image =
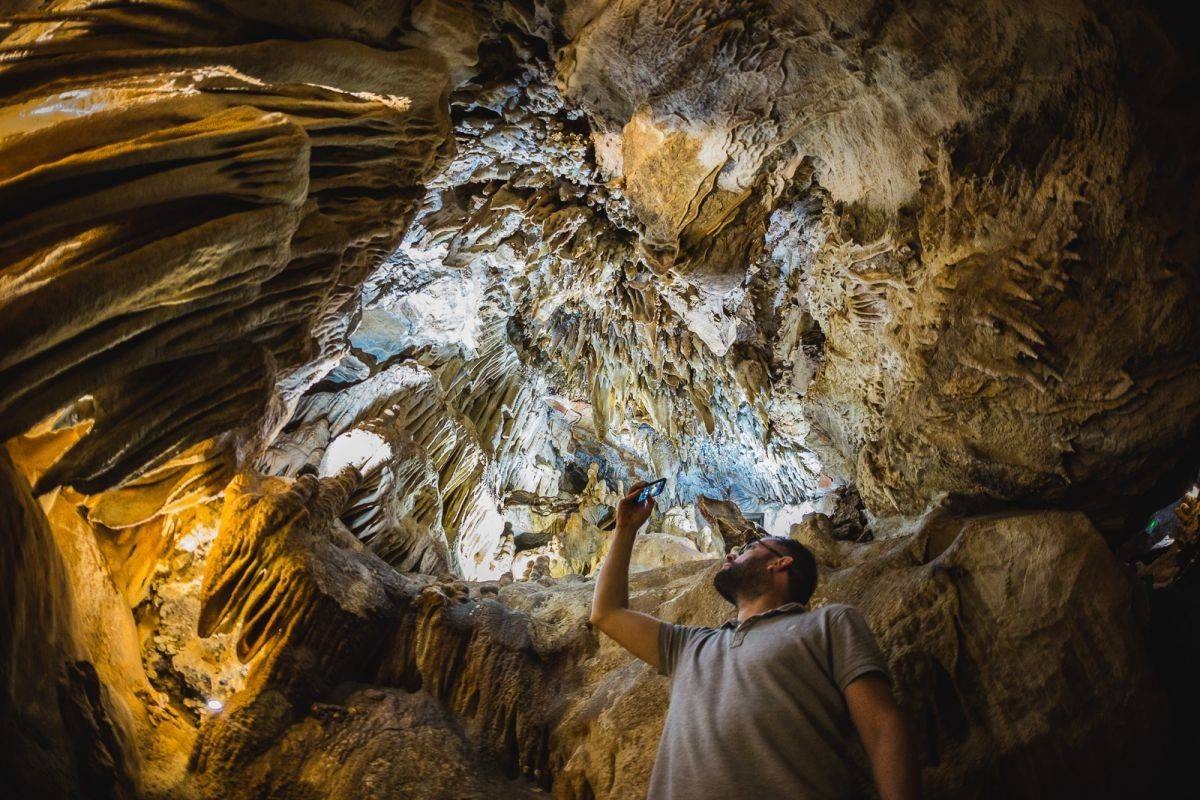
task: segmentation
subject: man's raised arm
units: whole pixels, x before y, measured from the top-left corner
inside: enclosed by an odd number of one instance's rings
[[[649,517],[655,505],[652,497],[641,503],[636,503],[636,494],[648,484],[640,481],[631,487],[630,492],[618,503],[614,539],[604,560],[597,580],[590,617],[591,623],[633,654],[657,669],[659,665],[658,639],[661,621],[649,615],[630,610],[628,606],[628,573],[633,545],[637,532]]]

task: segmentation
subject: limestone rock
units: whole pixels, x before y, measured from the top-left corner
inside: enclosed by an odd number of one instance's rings
[[[1133,589],[1094,528],[1081,514],[1060,513],[1019,513],[954,521],[944,519],[909,541],[864,545],[852,567],[829,573],[819,599],[851,602],[862,608],[890,659],[900,700],[914,720],[931,789],[945,796],[999,796],[1040,792],[1033,786],[1048,786],[1062,796],[1127,796],[1140,792],[1158,767],[1152,734],[1165,714],[1146,658]]]
[[[174,716],[165,698],[151,690],[140,662],[132,614],[110,581],[92,531],[75,509],[54,498],[50,510],[58,519],[52,525],[4,449],[0,448],[0,519],[5,600],[0,617],[0,676],[5,695],[0,711],[0,727],[7,745],[0,756],[0,771],[12,792],[29,796],[67,796],[75,793],[120,798],[159,794],[170,789],[181,777],[188,734],[186,727]]]
[[[1191,70],[1142,7],[989,2],[952,12],[936,2],[883,10],[870,3],[779,5],[704,0],[684,3],[578,5],[564,16],[558,80],[564,94],[587,109],[601,170],[623,187],[648,265],[671,278],[660,294],[707,349],[738,364],[736,379],[751,404],[759,391],[773,396],[767,411],[773,429],[796,432],[836,474],[853,478],[876,515],[917,515],[942,492],[989,500],[1085,504],[1106,525],[1122,512],[1122,500],[1148,491],[1144,478],[1189,472],[1173,443],[1194,441],[1197,431],[1194,329],[1181,310],[1197,296],[1197,266],[1184,243],[1196,230],[1184,141],[1197,130],[1195,114],[1171,112]],[[754,286],[785,283],[779,304],[755,305]],[[1153,433],[1126,427],[1146,415],[1171,420]],[[764,231],[777,224],[779,251],[760,251]],[[771,386],[756,374],[805,372]],[[1158,179],[1163,158],[1178,159],[1173,178]],[[747,317],[771,322],[742,339]],[[1170,245],[1155,232],[1162,224],[1177,232]],[[819,351],[815,366],[802,349],[813,342]]]
[[[701,496],[697,503],[697,507],[703,517],[720,537],[724,544],[725,553],[731,551],[760,536],[755,530],[755,526],[744,518],[738,506],[734,503]]]
[[[834,568],[840,567],[850,548],[847,544],[836,540],[832,522],[829,516],[822,514],[812,514],[807,516],[799,523],[791,526],[790,537],[805,545],[813,554],[818,564]]]
[[[198,631],[201,636],[237,630],[237,656],[251,665],[244,687],[204,721],[193,756],[193,767],[210,781],[227,779],[280,736],[295,714],[341,680],[378,646],[383,634],[396,619],[404,592],[404,579],[364,548],[337,520],[362,477],[350,467],[335,477],[321,480],[305,475],[294,481],[243,473],[228,487],[219,534],[208,559],[202,592]]]
[[[365,796],[382,800],[442,800],[449,798],[484,800],[544,797],[519,778],[508,778],[494,766],[481,761],[444,708],[427,693],[372,687],[345,687],[346,697],[334,696],[329,703],[315,704],[309,715],[286,731],[278,748],[246,768],[232,797],[267,796],[283,800],[312,798],[314,789],[327,800],[354,800]]]
[[[697,493],[734,481],[755,501],[797,501],[825,475],[857,485],[874,515],[912,519],[944,493],[981,505],[1015,503],[1084,508],[1104,527],[1118,527],[1130,499],[1162,493],[1195,463],[1184,456],[1197,431],[1193,330],[1184,311],[1197,294],[1188,173],[1195,120],[1179,98],[1190,67],[1172,31],[1139,6],[989,1],[966,13],[925,2],[906,10],[702,0],[688,3],[530,4],[425,2],[403,10],[336,6],[276,23],[292,37],[264,38],[263,20],[285,12],[280,4],[146,6],[136,16],[80,3],[16,17],[6,36],[8,190],[13,201],[13,262],[4,270],[6,437],[90,396],[93,428],[43,478],[95,492],[135,479],[203,441],[227,435],[225,458],[262,452],[296,416],[302,397],[326,377],[342,390],[406,358],[436,369],[453,397],[449,410],[477,427],[460,446],[490,463],[447,493],[446,541],[482,553],[473,528],[493,498],[547,481],[535,433],[549,424],[536,403],[548,377],[586,408],[599,441],[618,431]],[[426,313],[448,298],[471,319]],[[107,190],[76,183],[100,175],[114,177]],[[691,24],[697,37],[679,42],[669,32]],[[697,468],[714,460],[732,481]],[[1135,430],[1126,419],[1168,420]]]
[[[7,439],[83,395],[94,395],[95,426],[43,480],[45,488],[64,482],[91,492],[109,488],[214,435],[237,429],[246,443],[281,426],[298,394],[320,375],[308,365],[338,348],[347,304],[375,264],[393,248],[413,206],[411,194],[445,151],[448,122],[444,101],[452,67],[418,35],[406,47],[391,39],[392,26],[345,7],[349,25],[328,5],[321,14],[289,13],[277,3],[213,4],[196,0],[183,3],[64,4],[15,16],[3,35],[10,56],[3,69],[2,199],[7,258],[0,276],[0,408],[5,410],[0,439]],[[269,35],[259,21],[282,13],[293,37]]]
[[[46,677],[57,675],[63,662],[77,658],[72,603],[65,569],[49,527],[29,489],[28,481],[16,470],[6,450],[0,448],[0,568],[5,601],[0,607],[0,688],[4,695],[0,708],[0,730],[7,745],[0,750],[0,770],[14,793],[32,796],[65,796],[77,785],[73,775],[75,754],[59,706],[55,683]]]
[[[636,570],[654,569],[681,562],[704,559],[708,556],[700,551],[690,539],[672,534],[651,532],[639,534],[635,542],[631,562],[631,569]]]

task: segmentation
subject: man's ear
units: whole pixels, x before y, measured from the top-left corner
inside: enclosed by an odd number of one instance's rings
[[[785,571],[789,570],[794,560],[792,556],[781,556],[776,559],[770,567],[774,569]]]

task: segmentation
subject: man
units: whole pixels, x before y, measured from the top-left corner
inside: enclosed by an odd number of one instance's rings
[[[638,483],[618,505],[615,537],[597,581],[590,619],[593,625],[671,680],[670,704],[650,783],[649,800],[812,799],[853,797],[860,788],[848,750],[855,730],[864,745],[881,800],[910,800],[919,796],[918,769],[902,715],[892,699],[886,664],[863,617],[851,606],[834,604],[810,612],[805,606],[817,581],[816,563],[808,549],[788,538],[770,537],[754,540],[727,556],[713,583],[718,592],[737,607],[737,618],[716,629],[670,624],[628,608],[628,570],[634,538],[654,508],[653,498],[638,504],[636,496],[645,483]]]

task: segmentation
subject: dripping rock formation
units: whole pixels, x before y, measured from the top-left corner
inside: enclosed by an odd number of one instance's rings
[[[715,626],[731,614],[711,585],[719,558],[765,531],[804,542],[821,566],[815,605],[844,602],[863,610],[889,661],[931,798],[1132,797],[1159,791],[1185,770],[1200,697],[1190,667],[1200,655],[1200,322],[1200,114],[1194,107],[1199,47],[1183,5],[1160,0],[980,0],[976,3],[774,0],[8,0],[0,3],[0,734],[0,783],[16,796],[102,798],[552,798],[625,800],[644,797],[667,702],[667,682],[587,623],[596,570],[608,551],[616,504],[636,479],[669,478],[632,556],[631,607],[674,621]]]

